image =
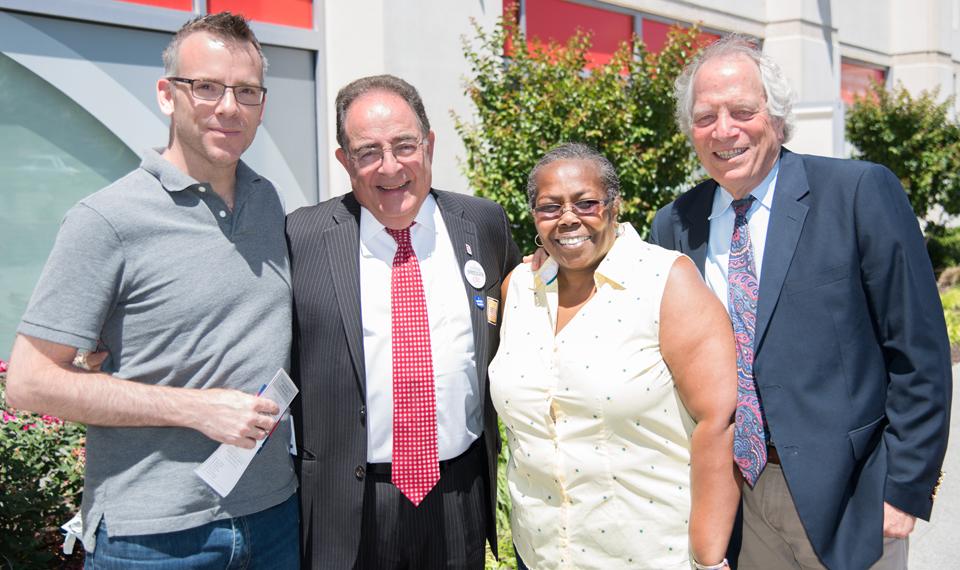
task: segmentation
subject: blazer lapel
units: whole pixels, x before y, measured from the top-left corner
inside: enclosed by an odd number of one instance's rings
[[[711,181],[705,184],[703,189],[692,203],[685,216],[690,223],[687,231],[679,236],[678,250],[689,256],[695,263],[702,275],[705,275],[705,264],[710,225],[709,218],[714,194],[717,190],[717,182]]]
[[[783,148],[766,238],[760,286],[755,334],[755,351],[758,351],[781,293],[786,275],[792,262],[809,207],[799,202],[809,191],[802,158]]]
[[[365,401],[365,363],[363,347],[360,293],[359,288],[360,279],[359,270],[359,232],[360,206],[353,194],[344,195],[333,215],[337,225],[324,232],[322,243],[325,248],[343,325],[345,330],[349,352],[358,380],[358,388]]]
[[[485,262],[483,245],[478,242],[476,224],[464,218],[464,210],[457,201],[446,193],[431,190],[436,198],[454,250],[465,291],[466,301],[469,305],[475,345],[475,357],[477,364],[480,393],[484,392],[486,379],[486,365],[481,365],[487,352],[487,342],[485,312],[474,304],[474,296],[484,294],[487,284],[481,289],[474,288],[467,280],[463,269],[470,259],[474,259],[485,269],[488,283],[493,275],[489,263]],[[473,254],[466,252],[468,245]]]

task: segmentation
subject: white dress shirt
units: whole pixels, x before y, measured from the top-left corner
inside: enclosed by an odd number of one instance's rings
[[[718,297],[729,312],[728,285],[728,269],[729,255],[736,215],[732,206],[733,198],[729,192],[721,187],[721,191],[715,192],[710,219],[708,246],[705,263],[705,279],[709,287]],[[751,193],[756,199],[747,213],[748,226],[753,249],[756,275],[758,286],[760,282],[767,231],[779,166],[779,159],[766,177]]]
[[[419,263],[426,299],[435,382],[439,460],[451,459],[461,455],[482,432],[482,401],[477,374],[473,330],[462,277],[449,235],[434,197],[428,194],[415,219],[416,223],[411,229],[411,243]],[[367,459],[368,463],[390,463],[392,458],[393,428],[393,391],[391,293],[392,264],[398,245],[368,209],[361,207],[359,260],[361,307],[366,373],[366,397],[368,446]]]

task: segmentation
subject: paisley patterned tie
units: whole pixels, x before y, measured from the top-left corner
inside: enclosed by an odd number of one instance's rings
[[[417,507],[440,478],[439,470],[435,392],[429,324],[422,279],[417,258],[412,247],[409,227],[402,230],[385,229],[399,245],[393,262],[391,288],[394,417],[393,421],[392,483]]]
[[[767,463],[766,432],[766,423],[761,402],[758,397],[753,369],[756,314],[759,288],[756,273],[753,250],[746,215],[756,197],[750,195],[743,199],[732,202],[736,217],[729,256],[728,275],[728,293],[730,313],[735,335],[738,373],[738,395],[734,447],[735,460],[749,485],[753,486]]]

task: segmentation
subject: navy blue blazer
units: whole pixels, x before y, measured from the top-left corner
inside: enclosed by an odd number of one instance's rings
[[[872,163],[795,154],[783,148],[766,239],[760,286],[755,342],[755,376],[770,429],[791,494],[808,535],[821,561],[832,570],[859,570],[869,568],[882,554],[883,501],[928,521],[947,443],[952,385],[950,352],[940,300],[923,238],[902,186],[889,169]],[[709,234],[709,216],[717,183],[711,180],[694,187],[655,215],[650,242],[688,254],[703,273]]]

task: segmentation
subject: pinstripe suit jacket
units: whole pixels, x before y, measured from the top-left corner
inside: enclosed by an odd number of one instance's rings
[[[360,205],[352,193],[294,212],[287,217],[286,232],[290,256],[294,302],[292,376],[301,393],[292,405],[298,453],[295,463],[300,479],[301,552],[303,568],[353,568],[359,549],[367,447],[365,399],[366,389],[359,278],[359,233]],[[471,257],[483,266],[487,281],[479,291],[464,280],[465,299],[471,311],[480,389],[485,393],[483,416],[488,464],[489,509],[487,515],[487,536],[492,548],[496,547],[495,509],[496,501],[495,467],[500,444],[495,411],[489,399],[487,365],[496,352],[499,341],[499,314],[495,325],[487,323],[486,310],[474,305],[475,294],[500,300],[500,282],[520,261],[520,253],[510,234],[505,210],[489,200],[431,189],[437,201],[461,268]],[[467,254],[468,243],[473,253]]]

